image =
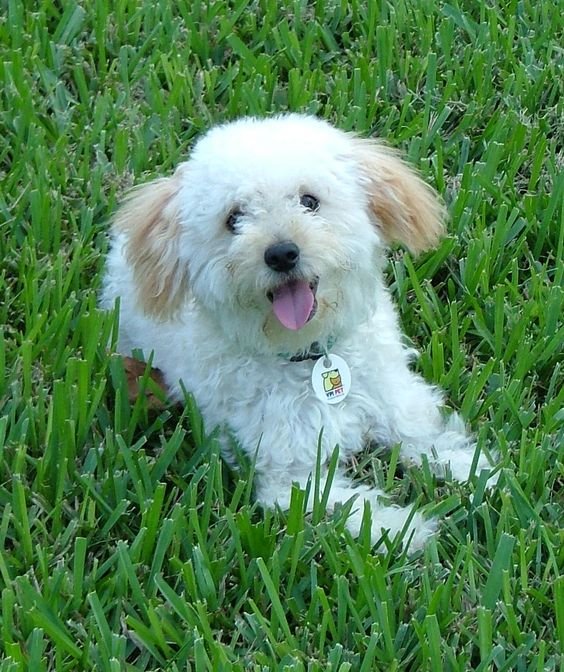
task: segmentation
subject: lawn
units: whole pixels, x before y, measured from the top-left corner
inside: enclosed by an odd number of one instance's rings
[[[0,587],[0,672],[57,670],[336,671],[561,670],[564,643],[563,426],[563,206],[562,7],[555,1],[329,0],[220,0],[181,2],[3,0],[0,5]],[[129,185],[169,171],[187,154],[195,136],[213,123],[247,114],[263,115],[285,110],[310,111],[359,134],[381,136],[400,149],[441,193],[450,211],[449,235],[436,251],[415,259],[398,249],[391,252],[388,276],[408,336],[422,352],[417,366],[427,379],[441,385],[486,448],[500,451],[500,484],[489,492],[480,478],[469,484],[437,481],[426,469],[398,469],[397,454],[375,446],[350,467],[360,479],[375,479],[398,504],[410,501],[442,519],[440,534],[412,557],[391,545],[376,555],[366,534],[353,540],[344,528],[343,513],[303,515],[299,490],[289,512],[264,512],[253,504],[249,464],[235,474],[221,462],[212,428],[204,428],[193,404],[156,412],[127,401],[122,363],[106,344],[114,342],[116,319],[97,310],[109,215]]]

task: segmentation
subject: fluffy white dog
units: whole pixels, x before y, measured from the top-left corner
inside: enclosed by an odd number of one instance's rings
[[[326,486],[327,462],[337,444],[343,463],[373,440],[388,445],[401,443],[401,459],[420,464],[424,455],[435,472],[463,480],[469,477],[476,447],[456,415],[446,421],[441,411],[442,395],[408,368],[414,352],[404,346],[394,307],[383,281],[386,244],[398,240],[414,253],[434,246],[443,231],[444,212],[434,193],[394,152],[373,140],[360,139],[311,116],[290,114],[266,119],[246,118],[214,128],[197,142],[190,157],[171,177],[158,179],[135,189],[115,216],[102,303],[110,309],[120,297],[119,351],[124,354],[140,348],[162,372],[170,397],[181,401],[184,387],[193,395],[209,430],[218,426],[234,436],[256,466],[256,496],[263,505],[288,507],[293,482],[304,488],[315,470],[318,446],[322,452],[321,488]],[[347,523],[354,535],[360,530],[365,502],[370,504],[374,543],[387,531],[392,538],[403,530],[414,549],[422,546],[437,524],[406,508],[381,505],[378,489],[356,485],[339,469],[330,484],[328,507],[356,498]],[[481,455],[476,468],[489,466]]]

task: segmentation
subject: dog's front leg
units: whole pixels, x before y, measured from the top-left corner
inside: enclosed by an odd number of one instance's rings
[[[382,491],[363,485],[356,485],[342,473],[338,471],[334,474],[329,484],[326,469],[320,479],[319,496],[326,494],[328,511],[332,511],[337,504],[345,504],[353,499],[352,505],[346,524],[353,536],[359,536],[366,504],[370,506],[372,520],[371,535],[373,544],[381,541],[385,533],[392,540],[403,532],[404,543],[409,543],[410,552],[419,549],[437,529],[437,521],[433,519],[425,520],[420,513],[413,512],[411,507],[385,506],[378,501]],[[290,471],[271,471],[256,474],[256,490],[257,500],[266,507],[278,506],[289,510],[292,486],[295,482],[302,489],[307,489],[308,479],[312,479],[306,511],[311,512],[314,506],[313,474],[306,469]],[[382,545],[379,550],[384,551],[386,546]]]
[[[476,444],[472,436],[468,434],[461,418],[455,413],[446,418],[443,411],[443,396],[437,389],[429,385],[419,376],[407,369],[400,371],[394,371],[392,375],[380,377],[379,394],[380,407],[383,412],[384,422],[376,423],[371,433],[375,439],[391,445],[401,443],[400,455],[403,461],[421,464],[425,455],[432,470],[442,477],[449,472],[455,480],[466,481],[471,476],[474,463],[476,474],[491,467],[485,454],[480,453],[475,462]],[[497,479],[495,475],[488,484],[493,485]]]

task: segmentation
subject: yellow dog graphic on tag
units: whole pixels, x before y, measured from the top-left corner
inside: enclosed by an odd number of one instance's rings
[[[328,398],[342,394],[343,388],[341,375],[338,369],[334,369],[323,372],[322,376],[323,380],[323,387]]]

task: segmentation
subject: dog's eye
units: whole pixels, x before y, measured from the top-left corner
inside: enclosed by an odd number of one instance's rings
[[[241,217],[243,213],[239,209],[235,209],[230,212],[227,218],[225,224],[227,230],[234,234],[237,233],[237,223]]]
[[[314,212],[318,210],[320,205],[319,200],[314,196],[310,194],[303,194],[300,199],[301,205],[308,210]]]

